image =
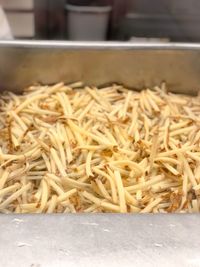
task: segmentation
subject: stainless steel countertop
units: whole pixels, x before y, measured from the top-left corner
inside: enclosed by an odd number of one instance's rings
[[[178,267],[195,266],[200,266],[200,224],[199,215],[168,214],[152,215],[130,215],[108,214],[81,214],[77,215],[69,214],[57,215],[0,215],[0,252],[1,266],[8,267],[18,266],[21,267],[66,267],[84,266],[91,267],[109,266],[113,267],[132,266],[136,267],[157,266],[174,266]]]

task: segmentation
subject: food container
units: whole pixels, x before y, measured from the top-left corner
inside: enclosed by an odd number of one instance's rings
[[[0,215],[0,248],[1,266],[17,266],[70,266],[145,266],[200,266],[199,252],[200,242],[199,238],[200,232],[200,214],[159,214],[155,215],[113,214],[83,214],[21,215],[14,214],[10,215]],[[128,88],[140,89],[145,86],[152,86],[165,80],[171,90],[188,94],[194,94],[198,92],[200,81],[200,44],[153,44],[91,43],[39,42],[19,41],[9,42],[1,41],[0,46],[0,90],[9,90],[19,92],[25,87],[35,82],[50,83],[61,81],[70,82],[82,80],[91,85],[102,85],[114,82],[124,83]]]
[[[66,4],[67,18],[67,22],[68,36],[70,40],[94,40],[98,41],[105,40],[106,38],[107,29],[110,11],[111,11],[111,6],[78,6]]]
[[[13,33],[14,37],[19,38],[33,38],[35,34],[34,15],[34,13],[32,12],[24,13],[26,12],[8,12],[7,15],[8,20]],[[26,27],[23,26],[26,25]]]

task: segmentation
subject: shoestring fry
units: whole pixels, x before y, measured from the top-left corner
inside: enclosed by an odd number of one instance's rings
[[[200,212],[200,98],[196,97],[168,93],[165,83],[152,89],[147,88],[139,92],[127,89],[121,85],[114,84],[110,86],[99,89],[95,87],[86,86],[81,82],[66,85],[62,82],[52,86],[34,85],[28,88],[20,95],[5,91],[0,97],[0,213],[60,213],[93,212],[168,213],[175,212],[188,213]]]

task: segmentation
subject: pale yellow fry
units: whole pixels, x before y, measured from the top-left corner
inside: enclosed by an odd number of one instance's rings
[[[24,101],[15,109],[15,113],[18,113],[26,107],[32,102],[34,101],[43,99],[48,97],[48,95],[46,94],[38,94],[40,95],[36,95],[28,98]]]
[[[90,188],[91,186],[92,185],[83,182],[72,179],[68,177],[62,177],[62,181],[63,185],[66,185],[70,187],[74,187],[82,189]]]
[[[3,188],[9,176],[9,174],[8,170],[5,169],[3,172],[3,173],[0,178],[0,190]]]
[[[93,177],[94,176],[91,169],[91,163],[93,152],[91,151],[89,151],[87,155],[86,162],[86,173],[89,178],[90,176]]]
[[[4,209],[5,208],[19,197],[24,191],[28,191],[31,187],[31,183],[29,183],[27,184],[19,189],[19,190],[14,193],[3,202],[0,205],[0,209]]]
[[[102,180],[96,179],[95,180],[97,185],[99,189],[99,190],[104,198],[108,200],[111,200],[111,198],[108,192],[105,188],[105,187],[101,181]]]
[[[57,185],[55,181],[51,180],[50,179],[49,184],[55,192],[59,195],[65,194],[64,193],[64,192],[62,188],[58,185]]]
[[[16,183],[10,186],[6,187],[5,188],[0,190],[0,196],[1,198],[5,195],[11,192],[15,192],[16,189],[20,188],[20,184],[18,183]]]
[[[93,169],[95,173],[96,173],[102,176],[103,177],[104,177],[109,181],[111,189],[112,195],[112,199],[113,203],[117,204],[118,202],[117,192],[114,180],[116,179],[112,178],[114,177],[114,173],[112,177],[108,174],[104,171],[101,170],[96,167],[93,168]]]
[[[116,181],[117,188],[118,192],[119,200],[120,212],[122,213],[126,213],[127,211],[127,209],[126,202],[124,189],[121,176],[119,171],[115,170],[117,171],[114,171],[114,173]]]
[[[138,204],[138,202],[135,197],[130,194],[125,188],[124,190],[125,194],[126,202],[132,204],[132,205],[137,206]]]
[[[62,164],[55,149],[53,148],[50,149],[52,157],[56,165],[62,176],[67,176],[66,172],[63,165]]]
[[[151,212],[153,208],[157,206],[162,200],[162,198],[158,198],[156,199],[150,203],[143,209],[139,212],[141,213],[147,213]]]
[[[43,212],[46,208],[47,203],[49,195],[47,182],[46,181],[44,178],[41,182],[41,200],[40,207],[38,211],[39,212]]]
[[[70,197],[77,193],[77,189],[72,189],[68,191],[59,196],[58,195],[57,202],[61,202],[64,201]]]
[[[164,178],[164,176],[162,175],[158,175],[154,177],[152,177],[148,180],[142,183],[141,183],[134,185],[126,187],[124,188],[129,192],[136,192],[138,190],[142,190],[146,189],[151,186],[162,181]]]
[[[109,203],[100,199],[89,193],[85,191],[81,194],[85,197],[97,205],[103,207],[108,210],[118,212],[120,211],[120,207],[111,203]]]
[[[55,210],[57,203],[57,196],[55,195],[54,194],[49,202],[49,205],[47,211],[47,213],[53,213]]]

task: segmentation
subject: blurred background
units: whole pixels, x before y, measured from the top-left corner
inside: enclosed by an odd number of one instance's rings
[[[200,0],[103,0],[35,0],[0,0],[0,3],[8,22],[13,38],[20,39],[66,40],[112,40],[131,41],[135,42],[142,41],[154,41],[167,42],[171,41],[182,42],[200,42],[200,33],[199,29],[200,21]],[[2,20],[0,20],[0,30],[2,27]]]

